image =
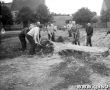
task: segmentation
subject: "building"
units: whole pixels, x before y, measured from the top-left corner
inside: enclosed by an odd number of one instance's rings
[[[110,0],[103,0],[103,2],[101,12],[104,11],[108,10],[109,8],[110,10]]]

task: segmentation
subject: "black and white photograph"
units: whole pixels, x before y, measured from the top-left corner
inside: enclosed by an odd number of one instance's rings
[[[0,0],[0,90],[110,90],[110,0]]]

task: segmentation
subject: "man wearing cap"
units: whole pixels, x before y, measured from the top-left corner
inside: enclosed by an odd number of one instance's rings
[[[40,44],[40,40],[39,33],[40,35],[40,30],[39,25],[40,27],[40,22],[37,22],[37,26],[36,23],[32,29],[30,29],[30,30],[27,34],[26,36],[30,44],[30,49],[29,54],[31,55],[35,54],[35,50],[36,44]]]
[[[91,38],[93,35],[93,26],[92,28],[91,23],[88,23],[86,29],[87,38],[86,45],[87,47],[88,45],[92,46]]]

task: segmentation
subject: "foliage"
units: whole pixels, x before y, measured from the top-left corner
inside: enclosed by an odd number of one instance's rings
[[[37,20],[41,22],[43,24],[50,22],[54,19],[53,18],[48,9],[46,5],[42,4],[38,6],[36,10],[36,16]]]
[[[110,21],[110,9],[106,11],[102,11],[101,16],[101,20],[102,22],[108,24],[106,23]]]
[[[13,24],[13,20],[12,16],[11,11],[7,6],[5,6],[3,2],[0,2],[1,14],[0,13],[1,18],[0,16],[1,20],[1,21],[3,25],[3,26],[8,25],[12,25]]]
[[[32,10],[28,7],[23,7],[19,12],[17,16],[17,22],[20,23],[22,22],[24,27],[28,25],[30,21],[31,23],[34,19],[34,15]]]
[[[92,24],[93,23],[97,23],[99,21],[99,17],[95,16],[91,19]]]
[[[89,22],[91,22],[91,20],[95,14],[96,13],[92,12],[87,8],[82,8],[78,10],[73,16],[73,20],[77,21],[76,22],[76,23],[81,24],[85,24]]]

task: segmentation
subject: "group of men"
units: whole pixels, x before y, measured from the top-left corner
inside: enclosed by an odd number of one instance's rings
[[[35,55],[35,49],[36,45],[39,45],[40,43],[40,36],[41,38],[40,33],[40,22],[38,22],[36,23],[30,24],[29,27],[25,27],[20,33],[19,35],[19,39],[20,39],[22,47],[21,50],[24,51],[25,51],[27,46],[26,39],[27,38],[28,42],[29,40],[30,46],[29,54],[33,55],[34,53]]]
[[[30,24],[29,27],[27,27],[22,30],[19,35],[19,38],[21,42],[22,48],[22,49],[20,50],[25,51],[27,46],[26,39],[27,37],[28,42],[29,40],[30,46],[29,54],[33,55],[34,53],[35,55],[35,50],[36,46],[41,45],[40,43],[41,39],[41,26],[40,22],[38,22],[36,23]],[[78,24],[77,25],[75,21],[70,21],[68,25],[67,24],[67,28],[69,35],[70,38],[71,36],[73,40],[72,43],[76,45],[80,45],[80,32],[79,30],[80,28]],[[57,29],[58,28],[51,23],[48,23],[48,25],[46,25],[44,29],[46,29],[48,34],[48,39],[52,41],[55,41],[55,33]],[[87,41],[86,45],[88,46],[88,45],[92,46],[91,39],[91,38],[93,34],[93,29],[90,23],[88,23],[86,29],[87,37]]]
[[[26,39],[27,37],[27,41],[28,40],[30,44],[30,48],[29,53],[31,55],[35,54],[35,50],[36,46],[40,46],[38,45],[43,46],[40,44],[41,38],[41,30],[42,26],[41,26],[40,22],[36,22],[38,23],[33,23],[28,26],[30,27],[26,27],[20,32],[19,37],[19,39],[21,43],[22,47],[21,50],[24,51],[25,51],[27,47]],[[48,35],[48,39],[52,41],[55,41],[55,34],[56,28],[53,24],[49,23],[48,24],[45,28],[47,31]]]
[[[67,24],[67,28],[69,35],[70,38],[71,36],[73,40],[72,43],[76,45],[80,45],[80,30],[79,32],[80,26],[78,24],[77,25],[75,21],[71,21]],[[91,39],[91,38],[93,35],[93,28],[91,24],[92,23],[88,23],[86,27],[86,32],[87,36],[86,39],[87,37],[86,46],[90,45],[88,46],[92,46]]]

